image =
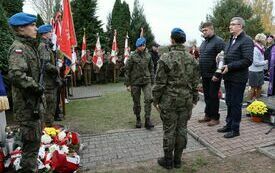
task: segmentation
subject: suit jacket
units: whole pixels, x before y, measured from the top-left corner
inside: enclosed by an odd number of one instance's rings
[[[232,44],[233,40],[232,36],[229,41],[227,43],[225,49],[225,65],[228,65],[228,72],[223,76],[224,80],[235,82],[246,83],[248,79],[248,68],[252,63],[253,59],[253,55],[254,45],[253,40],[243,32],[239,35],[238,35],[236,39],[234,44]]]

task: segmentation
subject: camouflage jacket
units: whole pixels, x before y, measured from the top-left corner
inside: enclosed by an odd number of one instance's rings
[[[57,83],[56,82],[58,75],[58,71],[56,66],[55,65],[55,60],[54,55],[51,49],[51,45],[50,47],[51,42],[48,40],[42,38],[41,43],[40,43],[38,48],[40,59],[43,59],[45,62],[45,73],[44,77],[45,87],[46,90],[51,90],[57,87]]]
[[[16,120],[21,121],[29,121],[33,120],[33,111],[35,107],[37,99],[36,94],[35,96],[34,91],[38,89],[39,73],[39,68],[40,68],[38,52],[35,44],[35,40],[30,38],[16,37],[14,41],[9,50],[8,56],[9,60],[9,77],[11,82],[12,88],[13,110],[16,117]]]
[[[191,107],[194,102],[195,104],[198,100],[197,86],[199,82],[199,68],[198,64],[185,49],[183,45],[172,45],[169,51],[161,56],[158,62],[158,66],[156,74],[155,84],[152,90],[153,97],[153,101],[156,106],[158,103],[161,109],[176,109],[178,110],[184,108],[189,105]]]
[[[154,74],[153,67],[153,62],[152,62],[150,54],[147,52],[138,53],[137,51],[134,51],[130,56],[128,60],[127,61],[125,68],[125,84],[126,86],[137,85],[142,85],[150,83],[153,83],[154,79],[153,78]]]

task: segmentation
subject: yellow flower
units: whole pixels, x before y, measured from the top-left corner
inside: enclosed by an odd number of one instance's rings
[[[47,127],[45,128],[44,129],[45,133],[51,136],[55,136],[61,131],[54,129],[56,128]]]
[[[264,102],[255,100],[255,101],[250,104],[246,109],[250,114],[257,115],[261,116],[265,114],[267,111],[268,110],[266,104]]]

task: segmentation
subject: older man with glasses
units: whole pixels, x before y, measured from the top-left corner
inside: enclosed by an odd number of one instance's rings
[[[231,35],[231,37],[225,48],[225,63],[224,68],[222,73],[223,75],[226,93],[227,114],[226,121],[226,125],[222,128],[218,129],[218,132],[223,133],[227,133],[223,136],[226,138],[232,138],[240,135],[239,129],[240,127],[241,116],[242,112],[241,112],[243,97],[244,92],[248,78],[248,67],[252,64],[253,56],[253,48],[254,46],[253,41],[250,37],[246,35],[244,31],[245,23],[244,19],[240,17],[233,17],[230,22],[229,28]]]

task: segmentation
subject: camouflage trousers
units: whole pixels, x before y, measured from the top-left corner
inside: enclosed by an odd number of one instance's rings
[[[148,84],[135,86],[131,86],[131,94],[133,101],[134,105],[133,106],[133,111],[136,116],[140,116],[141,109],[140,100],[141,94],[141,90],[143,91],[144,97],[144,104],[145,118],[150,118],[151,115],[152,99],[151,85],[150,83]]]
[[[54,120],[55,112],[56,112],[57,100],[57,89],[53,89],[51,90],[47,90],[45,91],[46,103],[46,110],[44,114],[44,121],[46,125],[47,126],[51,126],[53,124]]]
[[[113,79],[114,83],[118,82],[119,81],[120,69],[114,68],[114,74]]]
[[[163,138],[163,144],[164,154],[166,158],[173,159],[173,154],[175,160],[181,160],[181,156],[183,151],[186,147],[187,143],[187,122],[190,118],[191,110],[183,110],[179,111],[173,110],[161,110],[160,116],[162,120],[163,124],[163,129],[164,133]]]
[[[42,132],[41,121],[39,120],[32,120],[34,121],[29,121],[21,122],[20,125],[20,131],[21,133],[23,146],[22,147],[22,157],[20,165],[22,168],[19,172],[26,173],[30,173],[37,172],[38,168],[37,167],[37,161],[38,153],[40,146],[40,140]]]
[[[87,85],[91,85],[91,81],[92,77],[91,74],[92,76],[92,69],[88,69],[84,68],[83,70],[84,76],[84,83],[87,87]]]

